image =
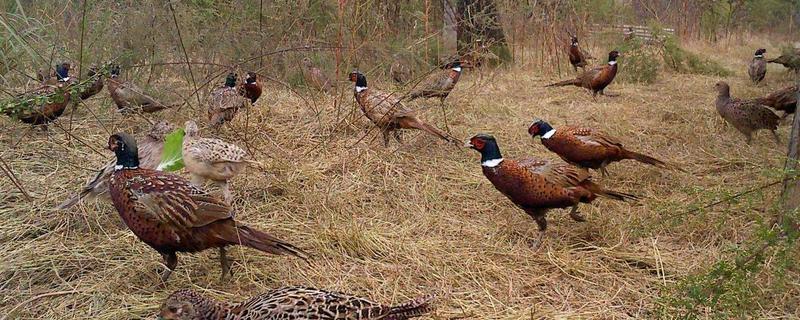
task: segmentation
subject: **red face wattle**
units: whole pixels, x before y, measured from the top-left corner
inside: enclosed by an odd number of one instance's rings
[[[109,139],[108,144],[108,149],[111,151],[116,151],[119,146],[119,141],[115,136],[111,136]]]
[[[529,127],[528,131],[530,135],[534,136],[539,133],[539,128],[538,124],[534,123]]]
[[[471,145],[472,143],[472,148],[473,148],[479,151],[483,149],[485,146],[485,141],[482,139],[477,137],[473,137],[470,141]]]
[[[357,80],[357,74],[354,72],[353,72],[349,74],[349,81],[354,82],[358,81]]]

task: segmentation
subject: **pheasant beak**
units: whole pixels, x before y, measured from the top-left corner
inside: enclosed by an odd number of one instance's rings
[[[474,146],[471,141],[467,141],[463,146],[465,148],[474,148]]]

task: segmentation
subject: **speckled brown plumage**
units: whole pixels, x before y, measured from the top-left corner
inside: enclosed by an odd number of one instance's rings
[[[758,98],[754,100],[755,103],[768,106],[778,111],[782,111],[788,114],[796,113],[797,103],[797,95],[798,89],[797,85],[792,85],[783,88],[771,93],[764,97]]]
[[[111,74],[107,82],[107,89],[119,111],[124,113],[141,111],[147,113],[156,112],[170,107],[156,100],[152,97],[148,95],[140,88],[131,82],[125,81],[120,78],[120,66],[113,66],[111,70]]]
[[[783,54],[776,58],[766,61],[769,63],[775,63],[780,64],[787,68],[791,70],[800,70],[800,49],[796,49],[792,52],[787,52]]]
[[[456,143],[457,140],[453,139],[447,134],[437,128],[426,123],[417,117],[414,111],[405,106],[399,99],[390,94],[375,90],[367,87],[366,77],[358,71],[350,73],[350,80],[356,83],[354,91],[355,98],[365,116],[369,119],[381,130],[383,137],[385,146],[388,146],[389,140],[389,134],[392,133],[397,141],[402,143],[402,141],[400,129],[418,129],[449,142]]]
[[[410,101],[420,97],[429,98],[439,97],[442,103],[455,87],[459,80],[462,72],[461,62],[457,59],[456,61],[446,64],[443,69],[437,71],[429,75],[412,90],[403,100],[407,100]]]
[[[504,159],[494,137],[484,134],[480,134],[471,138],[467,146],[480,152],[482,169],[484,174],[494,187],[535,220],[540,230],[538,243],[541,239],[547,227],[546,214],[549,209],[573,207],[569,215],[576,221],[582,221],[586,220],[577,211],[578,203],[590,203],[599,196],[614,200],[623,201],[637,199],[633,195],[607,190],[592,181],[588,171],[565,163],[531,158],[526,158],[518,160]]]
[[[403,320],[418,317],[432,311],[432,296],[421,297],[396,306],[384,305],[365,299],[342,293],[305,287],[294,286],[281,288],[269,291],[236,305],[215,301],[191,290],[179,290],[170,295],[161,307],[159,315],[163,320],[206,320],[210,319],[221,320],[299,320],[303,319],[334,320]]]
[[[254,72],[248,72],[244,82],[240,85],[239,89],[239,93],[246,98],[250,100],[252,104],[255,104],[257,100],[258,100],[262,93],[262,86],[257,74]]]
[[[718,95],[715,104],[717,111],[724,120],[733,126],[741,133],[745,136],[747,144],[751,144],[753,132],[763,129],[770,130],[777,142],[780,142],[776,132],[779,120],[779,117],[772,111],[765,106],[756,103],[752,101],[745,101],[731,98],[729,85],[724,82],[719,82],[715,85]]]
[[[748,70],[748,74],[752,82],[758,83],[764,79],[766,72],[766,61],[764,58],[764,54],[767,52],[766,49],[761,48],[757,49],[752,60],[749,65]]]
[[[162,151],[165,137],[176,128],[168,121],[162,120],[154,125],[141,141],[139,145],[140,168],[155,169],[161,161]],[[101,197],[105,200],[111,201],[108,192],[108,184],[114,171],[116,161],[115,159],[106,163],[81,189],[79,193],[59,204],[56,209],[62,210],[72,207],[80,201],[97,197]]]
[[[573,79],[567,80],[546,85],[546,87],[561,86],[576,86],[585,88],[591,90],[594,98],[599,93],[605,95],[604,90],[614,79],[617,73],[618,67],[616,59],[620,56],[617,51],[611,51],[609,54],[609,62],[605,65],[586,70]]]
[[[228,272],[229,266],[224,247],[231,245],[242,245],[268,253],[296,256],[307,260],[307,254],[293,245],[260,231],[235,221],[232,215],[231,208],[223,201],[190,184],[186,179],[174,174],[148,169],[140,168],[136,143],[130,135],[119,133],[109,137],[109,149],[115,152],[117,161],[109,187],[110,193],[114,206],[127,226],[138,238],[161,254],[168,269],[161,278],[165,282],[177,265],[177,252],[196,252],[211,248],[219,248],[223,279]]]
[[[333,84],[328,76],[319,68],[315,66],[310,58],[307,57],[302,60],[305,69],[303,74],[306,78],[306,83],[311,85],[313,87],[324,92],[329,92],[332,90]]]
[[[394,82],[402,85],[407,83],[413,78],[413,74],[412,70],[406,60],[402,58],[399,54],[393,54],[393,61],[390,67],[389,73]]]
[[[224,85],[213,90],[211,94],[207,112],[210,126],[215,130],[219,130],[225,123],[233,120],[238,113],[240,109],[246,108],[249,104],[249,100],[240,94],[236,86],[236,75],[232,73],[227,75]]]
[[[573,126],[563,126],[556,129],[551,127],[549,123],[536,118],[527,130],[532,137],[540,136],[542,144],[549,150],[555,153],[567,162],[581,167],[599,170],[606,175],[606,166],[613,162],[630,159],[661,168],[672,168],[662,161],[643,154],[627,150],[618,139],[604,132],[587,127]]]

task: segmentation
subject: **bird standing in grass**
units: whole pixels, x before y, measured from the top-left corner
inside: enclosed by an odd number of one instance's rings
[[[207,112],[209,121],[212,128],[217,131],[221,128],[224,123],[232,121],[241,108],[247,108],[248,99],[239,93],[236,87],[237,79],[236,74],[230,72],[226,77],[224,85],[212,91]]]
[[[442,105],[444,105],[444,101],[455,87],[459,80],[462,72],[462,68],[460,60],[456,60],[446,64],[442,69],[429,75],[405,97],[402,99],[410,101],[420,97],[429,98],[439,98]]]
[[[171,320],[232,319],[249,320],[298,319],[355,320],[402,320],[416,318],[432,311],[433,296],[424,296],[396,306],[384,305],[365,299],[342,293],[304,287],[292,286],[272,290],[235,305],[216,301],[191,290],[180,290],[172,293],[162,305],[159,314],[160,319]]]
[[[44,80],[42,84],[35,89],[22,94],[15,98],[27,101],[26,105],[5,109],[3,112],[10,117],[18,119],[24,123],[39,126],[44,130],[47,130],[47,125],[62,115],[72,98],[68,87],[74,82],[69,75],[69,64],[66,63],[56,66],[55,81]]]
[[[365,116],[369,119],[380,129],[383,136],[385,146],[389,145],[389,134],[391,133],[398,142],[402,144],[402,138],[400,129],[417,129],[449,142],[455,143],[458,141],[453,139],[447,134],[437,128],[426,123],[417,117],[413,111],[402,104],[399,99],[390,94],[368,88],[366,77],[358,71],[350,72],[349,80],[355,82],[354,93],[355,98]]]
[[[116,154],[115,170],[112,176],[109,188],[113,204],[127,226],[136,236],[161,254],[168,269],[162,276],[161,280],[165,283],[177,265],[177,252],[198,252],[206,249],[219,248],[223,280],[230,267],[225,248],[230,245],[242,245],[268,253],[284,255],[291,255],[307,260],[307,254],[293,245],[260,231],[235,221],[231,213],[231,208],[223,201],[193,186],[182,177],[169,173],[141,168],[139,160],[137,144],[133,137],[124,133],[116,133],[109,138],[108,148]]]
[[[244,82],[240,85],[239,89],[239,93],[246,98],[250,100],[252,104],[255,104],[257,100],[258,100],[262,93],[262,86],[258,77],[255,72],[248,72]]]
[[[567,50],[568,56],[570,63],[573,67],[576,72],[578,67],[585,69],[587,63],[585,55],[579,47],[578,39],[577,36],[570,34],[570,44]]]
[[[766,62],[764,58],[764,54],[768,51],[765,49],[761,48],[757,49],[751,62],[748,68],[748,74],[750,78],[753,83],[757,84],[763,80],[765,76],[766,72]]]
[[[480,152],[482,170],[487,179],[503,194],[535,220],[539,229],[539,237],[534,243],[534,247],[538,247],[543,237],[547,227],[546,214],[550,209],[571,207],[570,216],[573,220],[581,222],[586,220],[577,210],[579,203],[592,203],[598,196],[619,201],[636,200],[635,196],[605,189],[592,181],[588,171],[565,163],[531,158],[525,158],[518,160],[504,159],[496,140],[493,136],[485,134],[478,134],[470,139],[466,146]]]
[[[147,113],[156,112],[170,107],[156,100],[152,97],[144,93],[142,89],[130,82],[120,79],[120,66],[113,66],[110,71],[110,76],[108,80],[107,88],[119,111],[125,113],[141,111]]]
[[[154,125],[139,145],[139,150],[140,168],[155,169],[160,164],[165,137],[175,129],[173,125],[167,121],[163,120]],[[108,188],[108,184],[114,172],[116,160],[112,160],[99,170],[93,178],[83,186],[80,192],[76,195],[66,200],[57,206],[56,209],[67,209],[83,199],[104,196],[107,198]]]
[[[405,59],[396,52],[393,56],[393,62],[390,67],[389,73],[394,82],[398,84],[403,85],[412,79],[413,75],[412,71]]]
[[[790,85],[762,97],[754,99],[755,103],[768,106],[775,110],[784,112],[784,115],[792,114],[796,112],[797,104],[797,95],[798,89],[797,85]]]
[[[776,63],[782,65],[790,70],[796,71],[800,70],[800,50],[796,49],[785,53],[776,58],[766,61],[769,63]]]
[[[548,123],[540,119],[534,119],[527,132],[533,137],[540,136],[542,144],[549,150],[557,154],[565,161],[581,167],[599,170],[603,175],[607,174],[606,166],[611,163],[627,159],[631,159],[660,168],[672,168],[662,161],[646,155],[628,150],[615,138],[604,132],[585,127],[571,126],[562,126],[557,130]]]
[[[752,101],[745,101],[731,98],[730,93],[730,88],[727,83],[720,81],[715,84],[715,88],[718,93],[715,104],[717,111],[724,120],[732,125],[741,133],[745,136],[748,146],[752,140],[752,133],[758,130],[766,129],[771,131],[777,143],[781,142],[776,132],[779,120],[778,116],[766,106],[760,105]]]
[[[592,68],[579,74],[576,78],[550,84],[545,87],[562,86],[569,86],[571,85],[585,88],[592,91],[593,97],[594,99],[598,93],[605,95],[604,90],[614,79],[617,73],[618,68],[617,59],[620,55],[617,50],[609,52],[608,58],[608,63],[605,65]]]
[[[238,174],[249,164],[258,164],[257,162],[247,159],[247,154],[244,150],[237,146],[218,139],[201,137],[196,123],[190,120],[185,123],[185,134],[182,149],[182,155],[185,166],[192,176],[192,184],[201,189],[206,180],[211,180],[223,190],[224,199],[228,204],[232,203],[233,198],[228,181]]]
[[[91,85],[80,92],[80,100],[86,100],[90,98],[100,92],[101,92],[104,86],[103,78],[103,74],[98,73],[99,69],[95,66],[89,68],[87,75],[90,78],[94,78],[95,80]]]
[[[327,75],[325,75],[321,69],[315,66],[310,58],[307,57],[302,60],[305,70],[304,74],[306,78],[306,83],[310,84],[317,89],[327,93],[331,91],[333,84],[330,80]]]

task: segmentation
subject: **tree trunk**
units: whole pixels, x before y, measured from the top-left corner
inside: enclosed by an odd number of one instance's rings
[[[784,214],[796,210],[800,209],[800,178],[797,177],[800,170],[800,116],[795,111],[789,141],[789,148],[784,172],[786,180],[784,182],[782,196],[782,204],[783,214],[779,214],[779,220],[782,220]],[[796,83],[798,86],[798,92],[795,94],[800,98],[800,75],[800,71],[796,71]],[[798,98],[798,107],[800,107],[800,100]],[[778,222],[783,223],[783,221]]]
[[[456,0],[457,6],[457,50],[460,55],[464,55],[474,48],[477,40],[481,40],[485,44],[487,44],[490,50],[502,60],[509,61],[511,57],[496,5],[494,0]]]
[[[443,28],[442,33],[443,45],[446,55],[455,55],[457,51],[458,34],[457,29],[457,16],[456,9],[451,1],[452,0],[442,0],[443,4]]]

